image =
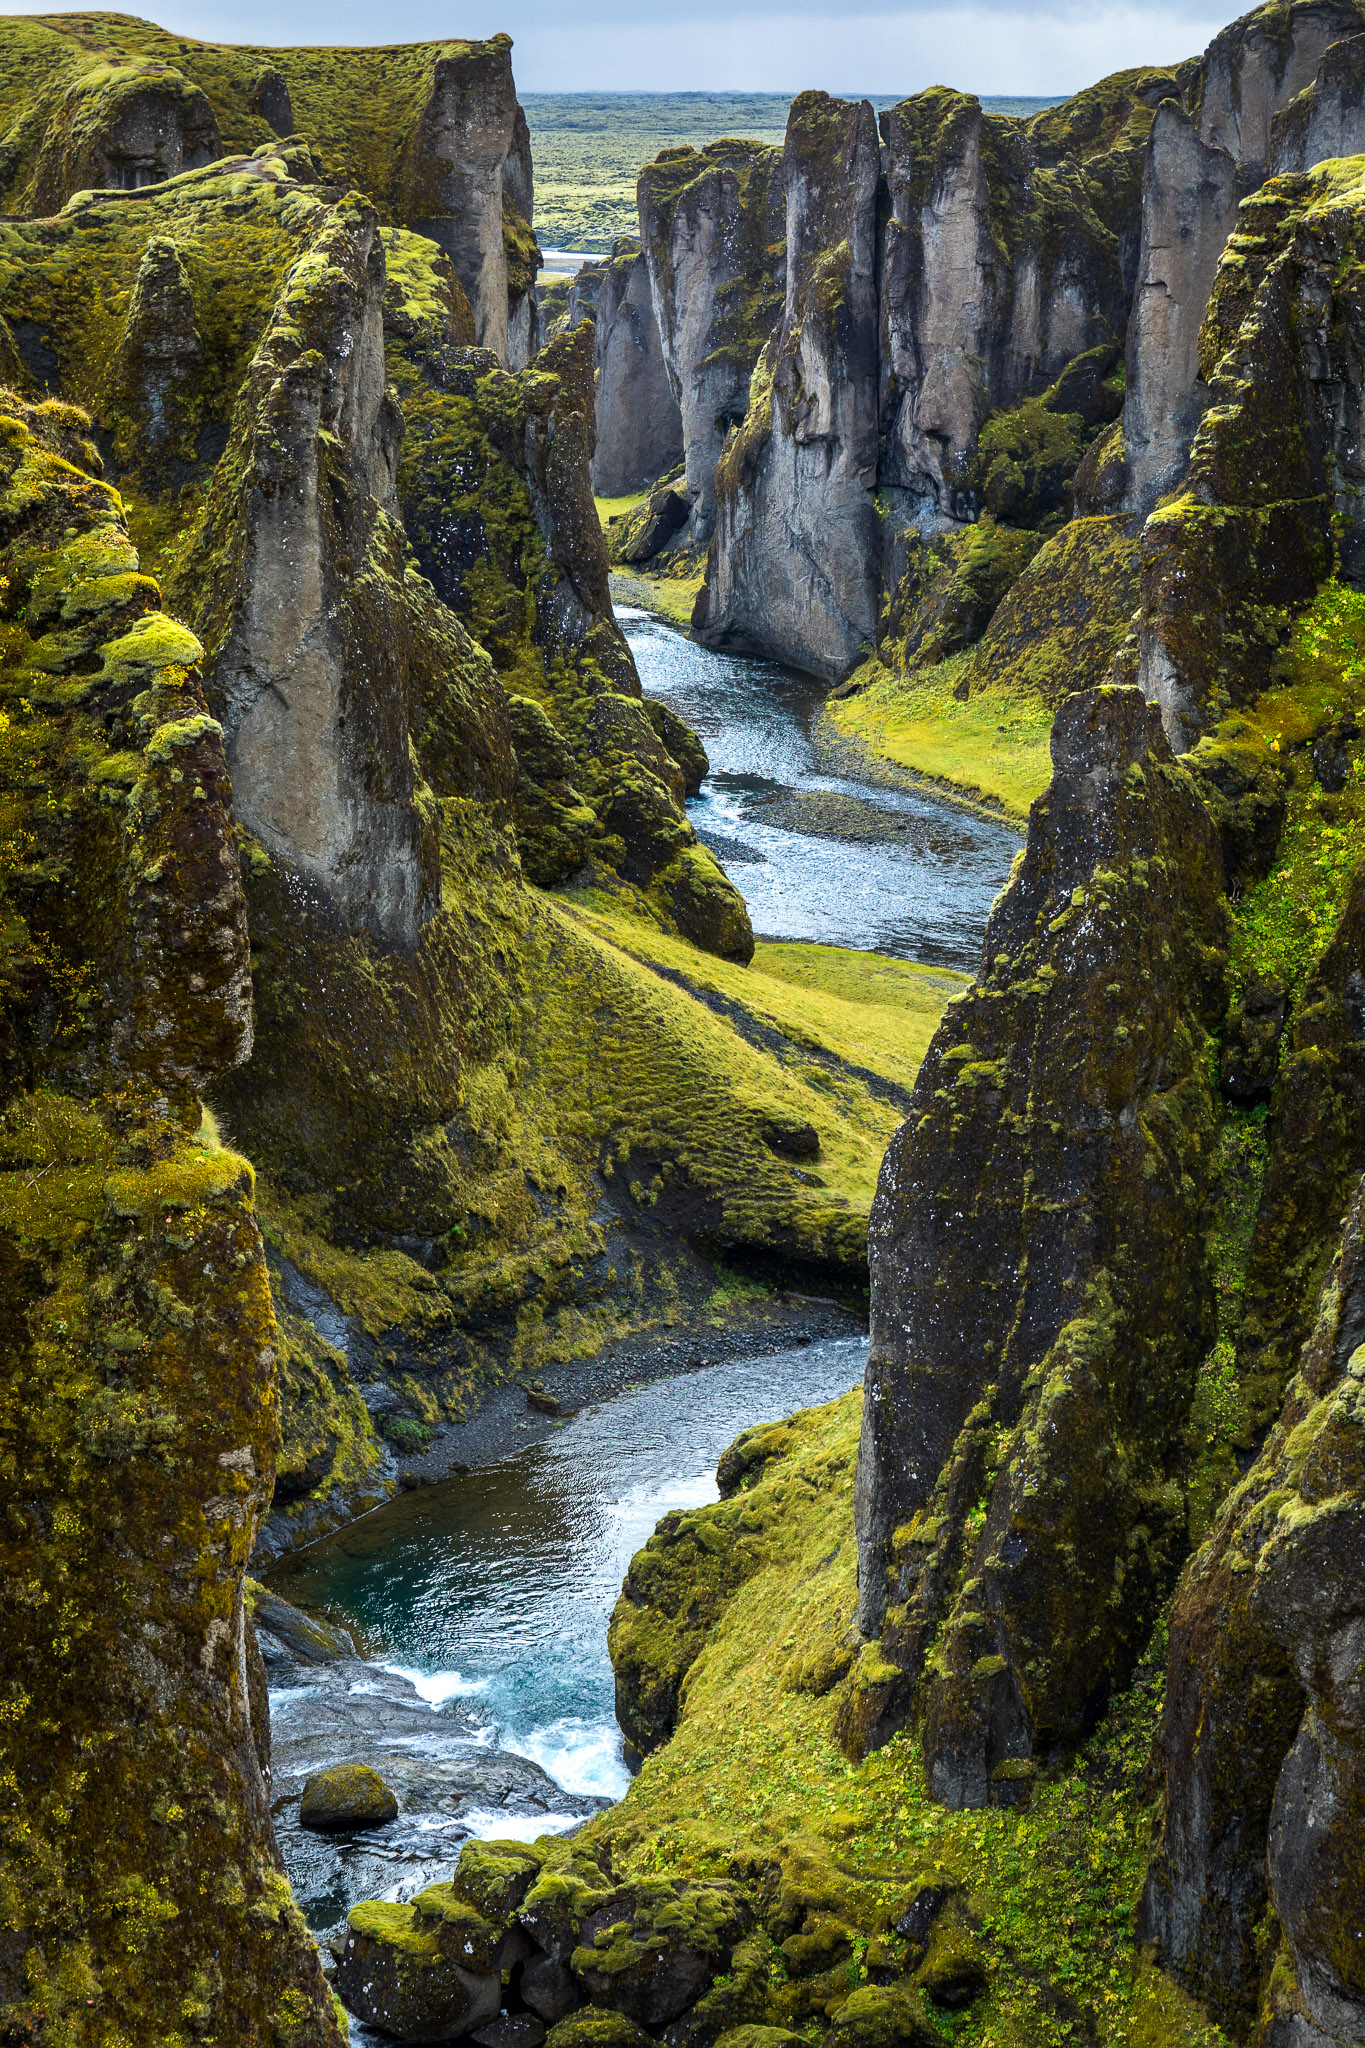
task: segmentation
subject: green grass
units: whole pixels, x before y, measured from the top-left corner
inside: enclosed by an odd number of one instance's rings
[[[836,735],[857,742],[871,754],[922,776],[942,781],[975,798],[992,800],[1009,816],[1021,820],[1050,779],[1051,711],[1034,697],[987,684],[973,688],[963,703],[952,692],[972,658],[969,652],[903,678],[873,660],[860,673],[865,686],[855,695],[829,703],[827,715]]]
[[[647,1759],[621,1804],[589,1825],[588,1839],[610,1838],[616,1870],[714,1877],[778,1862],[872,1940],[881,1963],[904,1968],[892,1926],[902,1898],[923,1882],[964,1885],[990,1963],[991,1986],[968,2011],[935,2017],[956,2048],[1063,2048],[1083,2039],[1135,2048],[1180,2041],[1188,2048],[1215,2048],[1223,2039],[1173,1985],[1146,1966],[1135,1945],[1131,1918],[1149,1853],[1153,1789],[1148,1759],[1161,1708],[1164,1641],[1160,1630],[1133,1683],[1065,1774],[1038,1786],[1026,1810],[951,1812],[929,1799],[916,1743],[904,1734],[854,1768],[836,1747],[830,1731],[843,1683],[818,1698],[799,1681],[800,1666],[853,1609],[857,1590],[852,1498],[862,1399],[859,1391],[792,1419],[790,1452],[765,1468],[742,1499],[765,1551],[763,1564],[725,1604],[686,1680],[681,1721],[669,1744]],[[867,1977],[868,1963],[855,1947],[848,1988]]]
[[[632,510],[650,494],[646,490],[615,497],[595,497],[594,501],[604,533],[611,521]]]

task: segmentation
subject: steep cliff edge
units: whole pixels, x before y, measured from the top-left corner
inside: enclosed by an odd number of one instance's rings
[[[4,615],[0,747],[4,837],[0,1151],[0,1298],[4,1316],[5,1828],[0,1863],[0,2024],[24,2040],[83,2043],[228,2037],[333,2048],[341,2038],[314,1948],[291,1899],[269,1823],[265,1679],[243,1603],[243,1572],[272,1488],[279,1434],[271,1295],[246,1161],[201,1137],[199,1096],[250,1052],[251,985],[234,821],[221,729],[206,708],[196,636],[160,609],[79,411],[52,401],[32,407],[6,393],[0,403]]]
[[[510,37],[404,45],[388,49],[259,48],[188,41],[130,16],[96,14],[7,22],[0,33],[0,122],[6,130],[0,184],[8,211],[48,215],[83,188],[137,189],[232,155],[250,154],[291,133],[317,151],[326,182],[366,192],[383,222],[413,229],[446,250],[473,309],[476,339],[512,368],[524,368],[537,344],[534,288],[539,256],[533,231],[533,180],[529,135],[512,79]]]

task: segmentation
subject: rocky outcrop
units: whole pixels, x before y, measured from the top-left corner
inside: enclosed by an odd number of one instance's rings
[[[1224,928],[1215,840],[1193,781],[1172,762],[1155,715],[1135,691],[1103,689],[1066,698],[1053,729],[1054,782],[1032,811],[1025,859],[987,927],[982,980],[942,1025],[918,1081],[910,1116],[884,1161],[870,1234],[876,1282],[857,1498],[860,1627],[881,1642],[844,1714],[844,1739],[858,1752],[903,1724],[918,1691],[930,1785],[948,1805],[1011,1804],[1035,1770],[1079,1739],[1110,1692],[1125,1683],[1181,1557],[1180,1524],[1169,1489],[1197,1366],[1209,1339],[1211,1295],[1194,1250],[1210,1182],[1213,1106],[1205,1063],[1209,1030],[1221,1014]],[[1065,1126],[1048,1106],[1067,1102]]]
[[[13,76],[24,80],[0,158],[0,189],[11,212],[56,213],[73,193],[90,187],[132,191],[202,167],[232,152],[249,153],[295,132],[320,154],[329,182],[368,193],[385,217],[434,240],[449,255],[472,307],[477,339],[513,368],[525,367],[539,343],[534,289],[540,257],[532,225],[534,194],[529,132],[512,80],[510,37],[334,53],[324,67],[312,49],[265,49],[185,42],[135,18],[110,16],[93,23],[36,30],[19,21],[4,28]]]
[[[637,241],[616,242],[595,302],[596,444],[591,473],[593,491],[602,497],[622,496],[644,488],[674,468],[683,456],[682,419],[663,355],[653,306],[648,263]]]
[[[709,644],[751,646],[795,666],[832,677],[843,672],[874,634],[879,587],[880,531],[870,492],[877,466],[876,348],[876,264],[877,134],[870,106],[808,92],[793,102],[782,158],[787,208],[786,308],[754,371],[748,413],[727,445],[716,475],[716,534],[694,626]]]
[[[1197,1991],[1225,2024],[1240,2029],[1255,2017],[1267,1968],[1256,1939],[1269,1896],[1283,1941],[1257,2039],[1269,2043],[1352,2041],[1365,2030],[1365,1981],[1358,1952],[1365,1786],[1365,1715],[1360,1694],[1365,1601],[1365,1276],[1362,1272],[1362,1196],[1355,1194],[1317,1315],[1283,1411],[1264,1448],[1183,1577],[1172,1616],[1168,1690],[1162,1740],[1165,1801],[1161,1839],[1143,1902],[1143,1923],[1168,1968]]]
[[[664,359],[681,418],[686,479],[692,508],[692,539],[707,540],[715,520],[714,475],[726,434],[747,414],[750,374],[782,308],[785,258],[784,187],[780,153],[758,144],[721,140],[701,151],[685,148],[666,150],[641,172],[637,193],[641,236]],[[811,238],[819,231],[814,213],[806,226]]]
[[[222,153],[215,113],[206,94],[169,65],[148,61],[121,62],[111,53],[112,61],[96,62],[83,69],[58,101],[44,109],[45,120],[27,197],[29,211],[55,213],[74,192],[93,187],[132,191],[207,165]]]
[[[1147,523],[1142,538],[1142,610],[1138,678],[1146,694],[1160,705],[1167,734],[1178,750],[1190,746],[1227,711],[1250,703],[1271,679],[1285,609],[1304,604],[1331,567],[1333,539],[1345,574],[1353,575],[1364,556],[1357,426],[1362,393],[1358,308],[1342,281],[1342,265],[1359,243],[1361,216],[1352,170],[1328,166],[1305,178],[1276,180],[1245,205],[1219,272],[1201,339],[1202,376],[1212,406],[1196,439],[1178,494]]]
[[[33,2039],[174,2038],[184,2029],[336,2048],[340,2038],[314,1948],[292,1900],[269,1825],[263,1685],[243,1594],[244,1569],[270,1493],[278,1438],[269,1286],[247,1162],[198,1135],[201,1092],[250,1051],[249,953],[222,732],[206,706],[196,636],[161,610],[157,583],[143,574],[81,413],[50,402],[33,408],[5,393],[0,529],[9,616],[0,675],[0,779],[3,783],[5,969],[0,985],[0,1309],[6,1333],[0,1400],[13,1459],[4,1476],[4,1580],[24,1593],[3,1606],[11,1822],[0,1858],[0,2025]],[[229,1887],[206,1888],[205,1867],[234,1873]]]
[[[1223,30],[1203,55],[1181,103],[1164,104],[1152,128],[1144,177],[1140,268],[1128,337],[1128,394],[1125,417],[1129,509],[1145,517],[1179,479],[1210,394],[1200,372],[1199,334],[1220,257],[1237,218],[1238,201],[1259,186],[1270,169],[1289,168],[1315,117],[1341,141],[1348,138],[1350,87],[1337,61],[1326,64],[1319,117],[1315,77],[1330,45],[1360,33],[1363,17],[1353,0],[1297,0],[1287,10],[1261,8]],[[1291,101],[1297,109],[1281,143],[1274,141],[1276,116],[1287,118]],[[1305,168],[1311,157],[1291,165]]]
[[[1267,167],[1268,174],[1307,171],[1326,159],[1358,155],[1365,146],[1365,36],[1343,31],[1341,39],[1329,44],[1314,79],[1272,119]]]
[[[1142,243],[1137,286],[1128,338],[1124,424],[1128,506],[1145,516],[1182,476],[1195,430],[1210,399],[1199,375],[1199,336],[1222,250],[1236,218],[1240,193],[1239,165],[1226,150],[1204,142],[1194,121],[1176,101],[1168,101],[1159,109],[1153,125],[1144,178]]]
[[[239,814],[265,848],[309,876],[349,923],[391,943],[411,945],[437,902],[436,853],[418,802],[408,739],[410,682],[400,646],[382,624],[386,598],[403,585],[403,551],[394,516],[399,419],[385,384],[383,320],[386,272],[374,213],[358,207],[329,214],[300,254],[254,360],[234,416],[235,492],[216,501],[200,534],[212,553],[210,576],[196,611],[210,647],[214,698],[220,704]]]

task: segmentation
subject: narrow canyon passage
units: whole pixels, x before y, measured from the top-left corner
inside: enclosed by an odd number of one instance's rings
[[[606,1628],[628,1562],[664,1514],[716,1499],[715,1460],[742,1429],[836,1397],[862,1377],[866,1339],[852,1335],[682,1373],[603,1398],[541,1440],[484,1469],[408,1494],[297,1556],[271,1576],[284,1598],[347,1622],[365,1659],[284,1672],[271,1693],[276,1826],[297,1898],[318,1933],[334,1932],[359,1897],[409,1898],[446,1872],[467,1837],[531,1837],[572,1827],[629,1782],[614,1707]],[[768,662],[707,650],[647,612],[619,609],[646,692],[669,702],[703,737],[712,768],[689,814],[745,896],[756,932],[771,938],[813,940],[972,969],[987,915],[1019,843],[1013,831],[931,797],[880,788],[825,771],[814,730],[824,693],[817,684]],[[404,1811],[389,1827],[350,1837],[316,1835],[298,1825],[298,1792],[305,1776],[331,1760],[360,1756],[406,1774]]]

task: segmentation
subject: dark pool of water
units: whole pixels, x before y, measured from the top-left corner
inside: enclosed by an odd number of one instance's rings
[[[820,685],[768,661],[707,650],[648,612],[616,607],[646,692],[671,703],[701,735],[712,770],[689,811],[700,837],[714,849],[745,898],[755,930],[762,937],[818,941],[974,970],[987,917],[1020,843],[1015,832],[926,795],[884,790],[817,771],[810,736],[826,694]],[[762,821],[764,801],[791,791],[856,797],[904,824],[904,837],[894,844],[845,841],[776,828]]]
[[[487,1469],[408,1495],[306,1552],[271,1578],[286,1598],[350,1615],[364,1633],[374,1660],[409,1675],[434,1707],[457,1698],[488,1729],[488,1740],[538,1762],[566,1789],[619,1796],[627,1783],[606,1649],[606,1625],[629,1561],[664,1513],[716,1499],[716,1459],[743,1428],[837,1397],[862,1378],[866,1340],[855,1338],[820,1342],[775,1356],[714,1366],[624,1392],[584,1412],[546,1440]]]

